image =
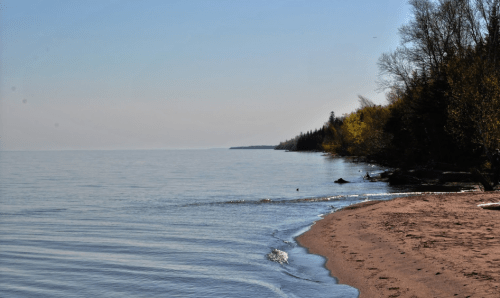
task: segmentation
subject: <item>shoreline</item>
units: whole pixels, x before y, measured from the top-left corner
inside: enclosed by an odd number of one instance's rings
[[[309,253],[321,255],[326,258],[325,266],[340,284],[347,284],[358,289],[360,293],[359,298],[386,297],[406,297],[410,298],[425,297],[500,297],[500,211],[481,209],[478,204],[500,202],[500,192],[469,192],[425,195],[397,198],[386,201],[369,201],[349,206],[332,213],[319,220],[306,232],[296,238],[298,243],[307,249]]]

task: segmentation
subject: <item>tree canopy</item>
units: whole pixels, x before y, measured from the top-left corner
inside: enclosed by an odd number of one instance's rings
[[[296,148],[316,148],[321,139],[323,150],[342,155],[369,155],[392,161],[394,165],[405,166],[447,164],[460,167],[473,168],[478,171],[497,171],[497,178],[500,170],[495,153],[500,147],[500,0],[410,0],[412,16],[408,22],[399,28],[400,44],[394,51],[383,54],[378,61],[380,71],[379,86],[381,90],[386,90],[388,105],[379,107],[365,97],[359,96],[360,107],[354,112],[337,117],[333,111],[322,129],[299,136],[296,144],[307,144]]]

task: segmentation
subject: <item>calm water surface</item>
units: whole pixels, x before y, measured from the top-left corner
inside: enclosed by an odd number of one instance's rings
[[[0,152],[0,292],[2,297],[332,297],[355,298],[359,292],[352,287],[337,284],[324,267],[324,259],[308,253],[293,240],[323,215],[343,206],[368,199],[387,199],[397,195],[389,193],[400,192],[382,183],[370,183],[361,178],[366,172],[377,173],[384,169],[371,165],[330,158],[318,153],[289,153],[271,150],[240,150],[215,149],[207,150],[91,151]],[[289,254],[289,264],[280,264],[269,260],[265,257],[274,247]],[[332,182],[341,177],[354,183],[340,185]]]

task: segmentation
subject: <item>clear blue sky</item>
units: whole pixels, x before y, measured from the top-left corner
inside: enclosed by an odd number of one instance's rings
[[[338,115],[356,110],[358,104],[357,94],[368,97],[378,104],[385,104],[385,94],[376,92],[377,60],[383,52],[394,50],[398,43],[397,29],[406,21],[409,11],[406,1],[343,1],[339,0],[321,1],[255,1],[223,0],[161,1],[35,1],[12,0],[0,2],[1,25],[0,80],[0,149],[7,150],[192,148],[226,147],[240,145],[276,144],[301,132],[321,127],[333,110]]]

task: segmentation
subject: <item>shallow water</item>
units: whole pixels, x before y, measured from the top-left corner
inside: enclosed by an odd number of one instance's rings
[[[344,285],[338,285],[323,266],[324,258],[309,254],[295,242],[294,238],[304,232],[321,215],[350,204],[369,199],[388,199],[405,190],[391,188],[383,182],[367,182],[361,178],[366,172],[375,173],[384,170],[376,166],[330,158],[318,153],[292,153],[270,150],[240,150],[214,149],[208,150],[76,151],[19,152],[0,152],[0,288],[3,297],[344,297],[358,297],[357,289]],[[267,256],[274,248],[288,253],[288,263],[271,262]],[[353,183],[340,185],[332,182],[341,177]]]

